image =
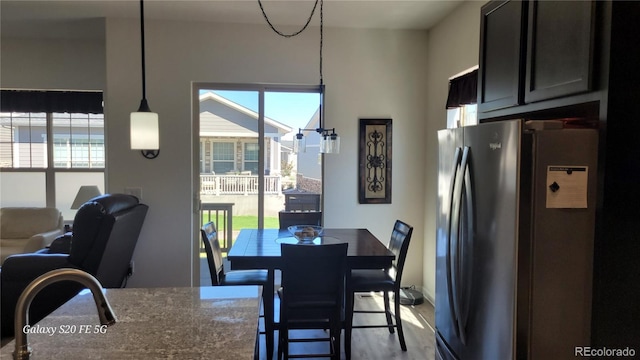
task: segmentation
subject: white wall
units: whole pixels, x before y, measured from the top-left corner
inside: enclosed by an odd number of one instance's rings
[[[105,52],[103,39],[61,39],[9,38],[2,37],[0,44],[1,59],[0,64],[0,86],[4,89],[49,89],[80,90],[104,90],[105,78]]]
[[[105,89],[105,128],[108,147],[106,192],[122,192],[127,187],[141,187],[143,200],[150,208],[135,254],[136,271],[129,283],[130,287],[189,286],[192,280],[192,190],[191,82],[278,83],[317,84],[318,80],[318,28],[310,28],[298,37],[287,39],[277,36],[265,25],[228,25],[146,20],[147,70],[147,98],[152,109],[161,115],[161,154],[156,160],[146,160],[139,153],[129,150],[128,120],[130,112],[138,108],[141,93],[139,22],[134,19],[107,19],[104,39],[1,39],[1,87],[6,88],[70,89]],[[437,165],[436,129],[444,127],[446,119],[444,108],[448,77],[477,63],[480,2],[473,1],[464,5],[430,32],[325,28],[324,73],[327,127],[336,127],[342,138],[341,154],[325,156],[325,224],[332,227],[366,227],[385,242],[396,219],[403,219],[415,227],[403,284],[423,286],[432,299],[435,289],[435,242],[434,238],[435,172]],[[393,118],[393,183],[392,205],[359,205],[357,198],[357,156],[358,118]]]
[[[428,99],[426,95],[427,84],[426,67],[426,32],[416,31],[351,30],[341,32],[329,31],[331,37],[326,40],[327,50],[331,55],[327,68],[326,118],[330,127],[337,127],[342,138],[340,155],[326,156],[324,201],[325,205],[325,224],[329,226],[367,228],[385,242],[389,239],[395,219],[401,219],[415,227],[403,278],[402,284],[421,286],[423,261],[422,256],[424,231],[423,222],[424,204],[421,200],[425,197],[423,164],[425,155],[426,143],[421,135],[425,132]],[[393,118],[392,169],[392,204],[362,205],[358,203],[358,142],[359,118]]]
[[[425,226],[423,282],[425,296],[433,302],[435,298],[435,272],[436,244],[435,238],[436,230],[435,220],[436,214],[438,153],[437,140],[437,130],[446,128],[446,112],[445,107],[448,90],[448,78],[460,72],[478,64],[479,49],[480,9],[484,2],[480,1],[469,1],[459,7],[436,26],[429,31],[428,38],[428,56],[426,62],[426,74],[428,81],[427,97],[429,101],[427,112],[428,119],[425,134],[427,141],[426,156],[422,159],[426,170],[425,179],[425,203],[424,222]]]
[[[111,140],[108,150],[109,191],[116,192],[130,186],[143,188],[143,201],[151,206],[135,254],[136,272],[130,282],[130,286],[165,286],[190,285],[192,252],[191,228],[193,191],[191,184],[191,82],[284,83],[317,84],[319,80],[318,49],[318,28],[311,28],[298,37],[287,39],[277,36],[266,26],[146,21],[147,97],[151,108],[160,114],[161,152],[159,158],[149,161],[127,148],[129,112],[137,108],[140,97],[139,40],[136,34],[137,20],[107,19],[106,40],[106,130]],[[419,199],[424,198],[424,142],[421,136],[425,131],[426,91],[425,61],[426,57],[426,32],[337,29],[325,29],[324,73],[327,127],[336,127],[342,137],[341,154],[326,156],[325,201],[325,225],[332,227],[366,227],[386,242],[397,217],[416,226],[404,283],[420,286],[422,282],[422,249],[424,205]],[[357,133],[359,117],[393,117],[393,205],[359,205],[357,198]]]

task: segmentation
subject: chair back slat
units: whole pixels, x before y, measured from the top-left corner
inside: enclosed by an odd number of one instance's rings
[[[388,247],[396,256],[395,256],[390,274],[399,285],[401,279],[410,241],[412,235],[413,227],[405,223],[400,220],[396,220],[391,236]]]
[[[289,342],[310,342],[329,341],[329,353],[324,354],[296,354],[295,357],[330,357],[335,360],[340,358],[340,342],[345,296],[345,289],[347,253],[348,243],[343,243],[335,244],[315,245],[281,244],[281,252],[283,260],[282,270],[282,287],[278,292],[280,299],[280,316],[278,358],[289,358]],[[320,329],[329,330],[329,337],[298,338],[294,339],[289,338],[290,329]]]
[[[295,211],[279,211],[279,229],[286,229],[290,226],[297,225],[316,225],[320,226],[322,221],[322,211],[307,211],[303,212]]]
[[[340,244],[318,245],[307,245],[281,244],[281,250],[283,259],[282,274],[282,284],[285,294],[285,305],[312,299],[329,299],[336,304],[341,304],[344,296],[344,285],[346,270],[347,249],[348,244],[342,243]]]
[[[209,269],[212,281],[212,285],[220,285],[223,280],[224,273],[222,253],[218,238],[217,237],[217,230],[214,222],[207,222],[201,229],[201,235],[207,257]]]

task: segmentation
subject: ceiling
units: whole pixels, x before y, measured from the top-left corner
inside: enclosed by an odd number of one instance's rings
[[[50,37],[63,36],[94,37],[104,33],[99,19],[112,17],[119,18],[139,18],[139,0],[0,0],[0,23],[3,36],[46,36]],[[324,26],[331,27],[401,29],[428,29],[453,10],[463,0],[394,0],[390,1],[376,0],[325,0],[323,8]],[[169,19],[183,21],[195,21],[252,24],[266,24],[257,0],[146,0],[144,4],[145,19]],[[314,6],[315,0],[262,0],[263,7],[270,21],[275,25],[291,25],[295,30],[306,22]],[[319,26],[319,5],[311,22],[311,26]]]

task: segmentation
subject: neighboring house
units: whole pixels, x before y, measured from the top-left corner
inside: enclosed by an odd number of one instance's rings
[[[291,163],[294,165],[294,169],[297,161],[297,154],[294,153],[293,146],[293,141],[290,139],[281,138],[281,143],[281,163]]]
[[[80,187],[84,185],[94,185],[101,189],[105,189],[105,165],[106,155],[104,117],[102,113],[34,112],[12,111],[7,101],[3,104],[5,112],[0,112],[0,199],[0,207],[20,206],[41,207],[55,207],[62,212],[66,224],[73,220],[76,210],[71,208]],[[61,99],[56,94],[50,97]],[[78,104],[74,100],[69,103]],[[102,93],[99,96],[101,104]]]
[[[51,133],[53,146],[52,168],[105,168],[105,158],[104,120],[102,114],[58,113],[17,113],[5,112],[0,114],[0,168],[47,168],[47,123],[53,122]]]
[[[207,92],[200,95],[200,172],[205,175],[214,173],[220,175],[234,173],[239,173],[257,175],[258,171],[259,144],[258,133],[258,113],[240,105],[212,92]],[[265,150],[265,174],[280,175],[282,153],[283,149],[281,141],[282,136],[292,131],[291,127],[265,117],[265,137],[262,144]]]

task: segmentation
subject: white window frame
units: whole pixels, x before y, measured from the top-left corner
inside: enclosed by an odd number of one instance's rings
[[[247,161],[246,158],[246,147],[244,147],[248,144],[254,144],[258,145],[258,149],[260,149],[260,144],[258,140],[257,138],[255,141],[251,140],[243,140],[242,143],[242,169],[243,171],[247,171],[246,163],[257,163],[259,168],[260,158],[260,150],[258,150],[258,158],[254,161]],[[266,167],[267,163],[266,165],[265,163],[265,169]]]
[[[210,143],[210,149],[211,153],[210,164],[212,171],[214,171],[214,166],[216,161],[221,162],[232,162],[233,166],[233,170],[231,171],[236,171],[237,157],[236,143],[234,140],[220,139],[212,139]],[[214,143],[230,143],[232,144],[233,152],[233,159],[231,160],[214,160],[213,153],[214,155]],[[218,174],[221,175],[225,175],[223,174]]]
[[[102,173],[104,178],[106,171],[106,154],[107,150],[106,139],[104,139],[104,129],[103,132],[103,139],[105,159],[104,160],[104,166],[100,167],[55,167],[54,158],[54,127],[54,112],[44,113],[46,130],[44,137],[44,143],[42,144],[45,148],[46,158],[44,167],[16,167],[13,163],[11,167],[1,167],[0,171],[8,173],[44,173],[45,177],[45,205],[48,207],[57,207],[56,196],[56,174],[61,173]],[[15,149],[15,144],[12,140],[11,144],[14,158],[19,150]],[[33,114],[44,114],[41,112],[33,112]],[[104,179],[102,186],[104,189]]]

